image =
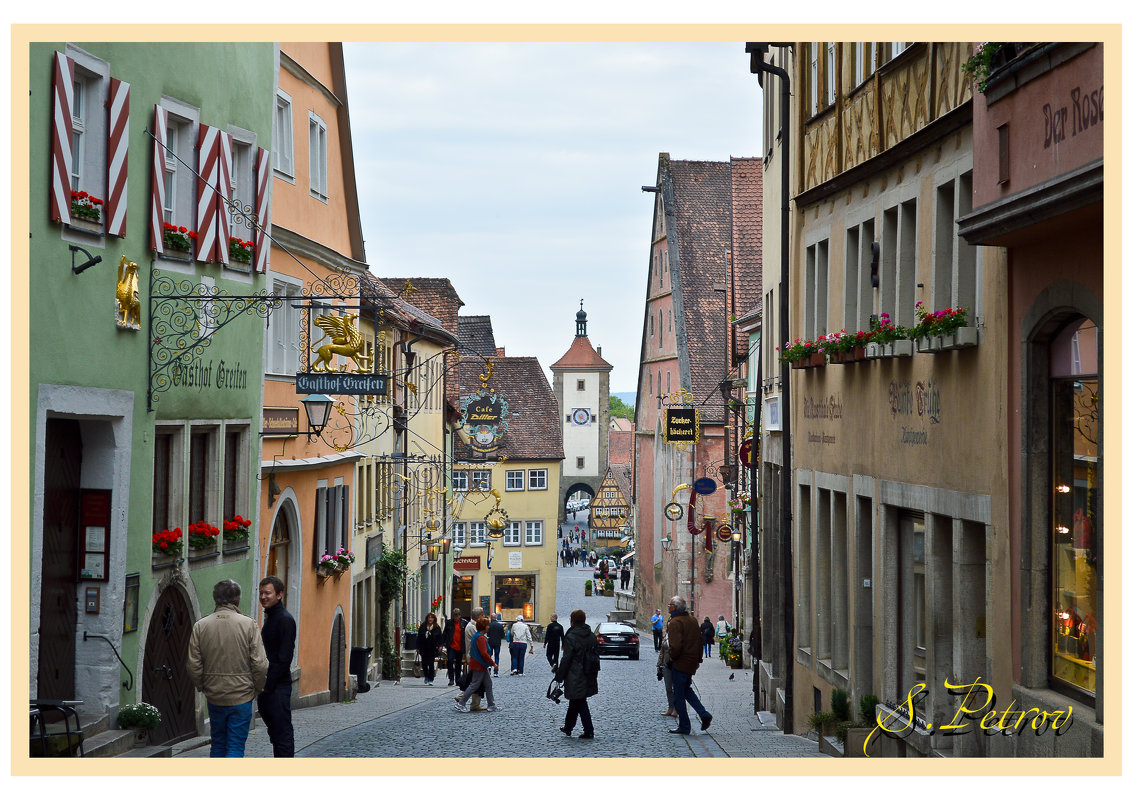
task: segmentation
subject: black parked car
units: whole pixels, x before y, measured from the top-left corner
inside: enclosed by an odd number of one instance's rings
[[[633,660],[639,660],[639,637],[637,631],[631,626],[625,623],[609,622],[604,622],[599,624],[595,630],[599,655],[624,655]]]

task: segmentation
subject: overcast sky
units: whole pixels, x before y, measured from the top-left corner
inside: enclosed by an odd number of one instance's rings
[[[491,315],[497,344],[510,356],[537,356],[545,371],[571,347],[580,299],[584,299],[590,341],[612,365],[611,392],[634,392],[638,373],[653,196],[640,189],[655,182],[659,152],[669,152],[674,159],[720,160],[760,154],[760,92],[741,41],[730,43],[413,44],[345,43],[345,53],[352,132],[367,259],[376,276],[449,277],[464,303],[462,315]]]

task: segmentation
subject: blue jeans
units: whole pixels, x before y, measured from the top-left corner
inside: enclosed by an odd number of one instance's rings
[[[497,643],[491,646],[494,661],[497,665],[493,669],[494,674],[498,675],[500,661],[501,647],[501,643]]]
[[[514,642],[510,644],[511,668],[521,674],[524,672],[524,662],[528,647],[527,643],[518,643]]]
[[[210,716],[211,758],[243,758],[248,735],[252,716],[252,700],[243,704],[228,706],[216,705],[210,702],[207,704]]]
[[[704,643],[704,657],[711,657],[711,643]]]
[[[675,668],[671,668],[673,691],[673,702],[678,715],[678,730],[684,733],[691,733],[691,725],[686,704],[687,701],[694,709],[702,720],[710,715],[703,706],[692,687],[692,674],[682,672]]]

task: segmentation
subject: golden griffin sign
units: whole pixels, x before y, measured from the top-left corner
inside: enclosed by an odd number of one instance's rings
[[[365,341],[354,323],[358,315],[353,313],[346,313],[341,316],[330,314],[320,314],[315,319],[315,325],[324,332],[323,336],[312,345],[312,352],[318,355],[309,368],[313,372],[332,372],[331,362],[336,355],[352,359],[356,366],[355,373],[367,373],[372,370],[373,356],[370,345]],[[346,370],[346,361],[339,365],[340,373]],[[321,345],[319,344],[329,338],[331,342]]]

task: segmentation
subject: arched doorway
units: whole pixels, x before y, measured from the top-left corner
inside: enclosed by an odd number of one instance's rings
[[[290,516],[286,508],[281,508],[274,521],[265,561],[265,576],[275,576],[281,579],[286,590],[289,586],[289,568],[291,561],[291,548],[293,540],[293,533],[291,529]]]
[[[193,620],[182,592],[176,585],[170,585],[161,593],[150,618],[142,674],[142,700],[155,706],[161,712],[161,724],[149,736],[151,743],[163,743],[178,740],[196,734],[194,714],[194,689],[187,675],[186,659]]]
[[[329,690],[331,702],[340,702],[346,700],[346,674],[347,670],[345,622],[341,613],[336,613],[331,633],[329,668]]]

